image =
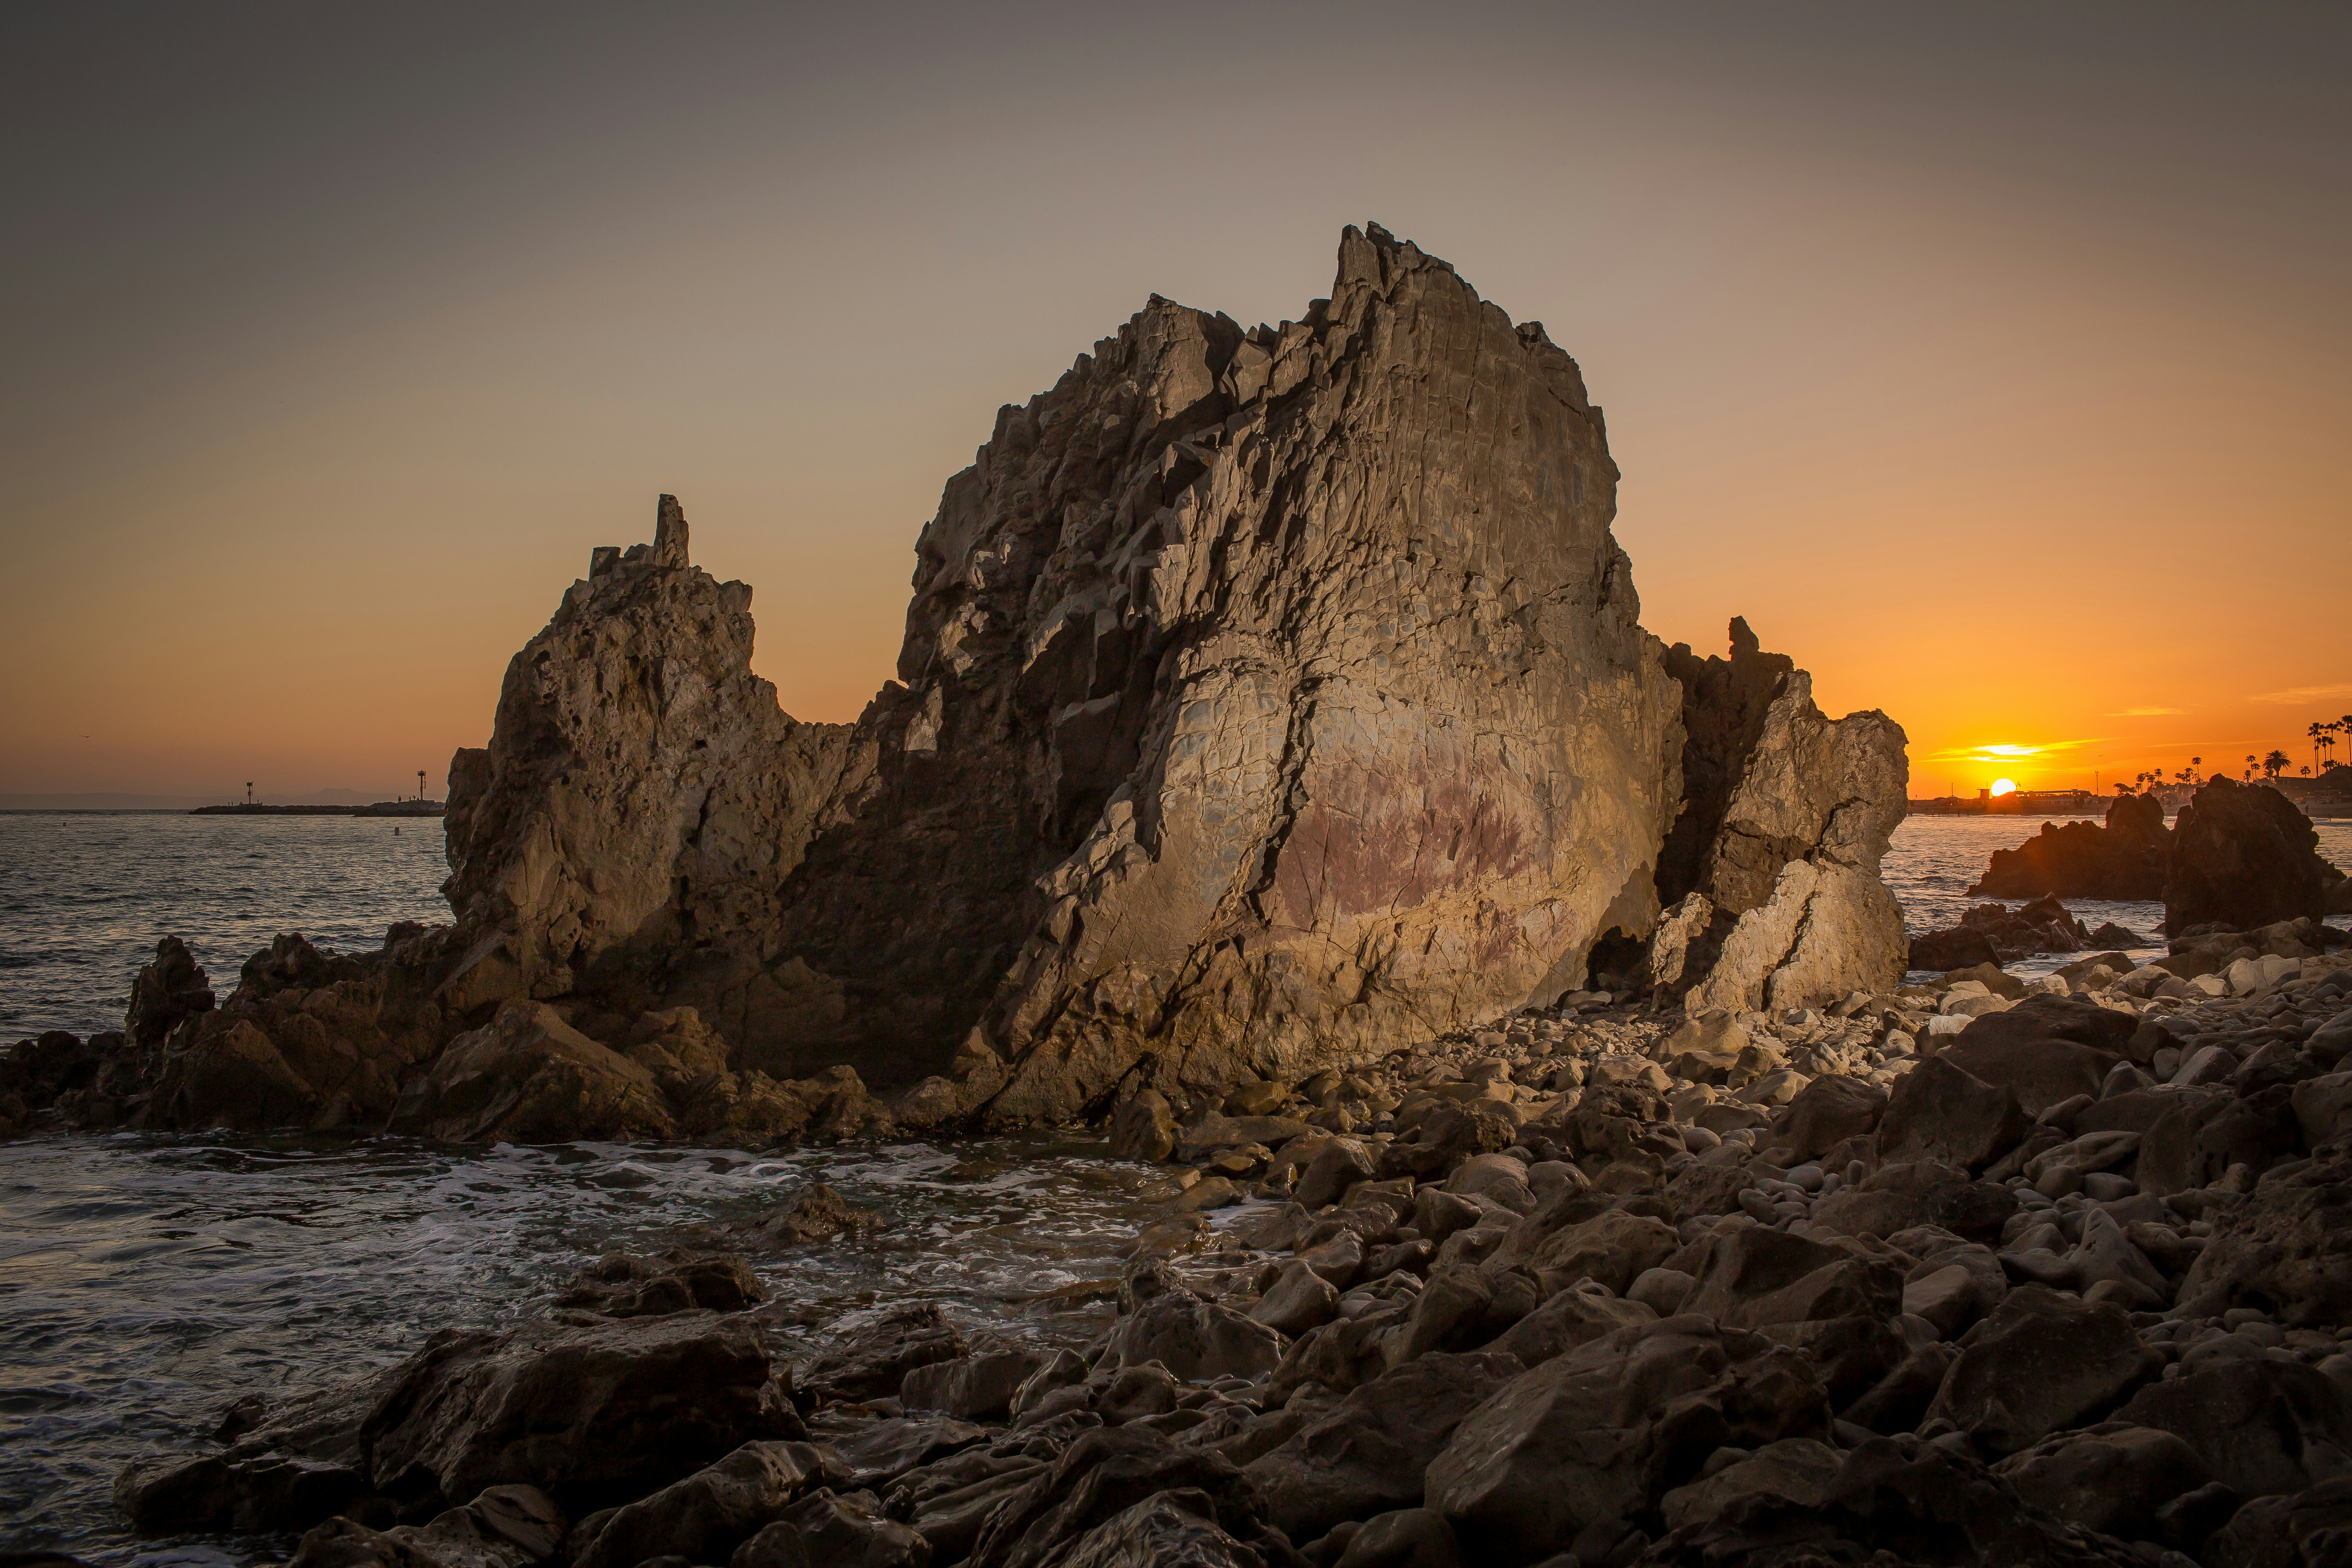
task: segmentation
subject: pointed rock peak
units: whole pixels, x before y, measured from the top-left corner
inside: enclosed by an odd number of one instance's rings
[[[1736,660],[1744,657],[1751,658],[1760,652],[1760,642],[1743,617],[1736,616],[1729,621],[1728,633],[1732,658]]]
[[[683,569],[690,565],[688,525],[681,507],[675,495],[664,494],[659,497],[654,544],[654,563],[658,566]]]

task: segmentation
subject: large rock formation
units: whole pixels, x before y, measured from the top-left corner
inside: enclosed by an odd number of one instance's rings
[[[2321,919],[2328,912],[2330,889],[2342,876],[2317,854],[2317,835],[2305,814],[2267,784],[2244,784],[2218,774],[2199,790],[2179,815],[2172,835],[2165,889],[2166,932],[2178,935],[2196,926],[2215,925],[2241,930],[2297,918]]]
[[[1890,989],[1906,969],[1906,943],[1900,907],[1879,877],[1880,860],[1906,808],[1907,772],[1901,728],[1875,710],[1830,721],[1811,700],[1810,677],[1785,656],[1764,653],[1744,619],[1730,623],[1731,657],[1699,660],[1686,644],[1670,649],[1664,665],[1684,687],[1683,810],[1663,848],[1658,894],[1671,910],[1651,942],[1646,968],[1653,984],[1685,995],[1690,1011],[1800,1005],[1852,989]]]
[[[592,1037],[655,1005],[691,1005],[732,1044],[734,1067],[783,1075],[845,1062],[883,1085],[928,1076],[920,1114],[1057,1120],[1099,1105],[1120,1085],[1207,1088],[1254,1072],[1289,1079],[1556,996],[1585,983],[1597,942],[1637,952],[1656,922],[1661,851],[1672,898],[1705,897],[1699,952],[1676,973],[1697,1005],[1789,1005],[1891,982],[1902,970],[1901,921],[1875,868],[1904,797],[1900,731],[1875,713],[1827,721],[1794,666],[1743,645],[1730,663],[1666,654],[1640,627],[1628,561],[1611,535],[1616,471],[1576,365],[1533,322],[1516,326],[1444,264],[1376,229],[1344,236],[1334,292],[1298,321],[1254,330],[1159,299],[998,426],[923,532],[899,674],[853,727],[797,724],[750,669],[749,589],[692,568],[677,503],[664,497],[654,546],[604,550],[509,669],[491,745],[452,764],[449,895],[470,942],[454,1012],[518,996],[572,996]]]

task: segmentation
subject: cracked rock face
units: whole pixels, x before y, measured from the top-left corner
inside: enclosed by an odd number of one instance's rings
[[[1730,1007],[1818,1000],[1900,976],[1902,923],[1875,868],[1904,795],[1900,731],[1875,713],[1829,722],[1789,660],[1738,651],[1723,675],[1642,631],[1628,560],[1611,534],[1617,472],[1574,361],[1417,248],[1378,229],[1344,235],[1333,292],[1297,321],[1255,329],[1157,299],[1037,398],[1008,407],[923,531],[899,671],[855,726],[798,724],[751,669],[750,591],[690,566],[682,512],[666,497],[654,546],[596,551],[591,572],[509,669],[492,745],[452,764],[449,896],[474,943],[449,1004],[572,994],[613,1015],[689,1004],[730,1042],[730,1066],[786,1077],[845,1063],[882,1088],[922,1079],[922,1116],[1058,1121],[1140,1087],[1207,1089],[1253,1073],[1292,1080],[1578,988],[1602,938],[1645,941],[1658,921],[1661,853],[1673,897],[1703,896],[1678,989]],[[1706,778],[1684,812],[1684,769]]]
[[[1743,619],[1730,623],[1731,658],[1697,659],[1685,644],[1667,652],[1665,665],[1684,687],[1684,809],[1664,847],[1659,884],[1669,910],[1653,939],[1648,968],[1653,982],[1683,994],[1692,1014],[1803,1005],[1851,989],[1891,990],[1905,973],[1907,946],[1900,907],[1879,876],[1882,856],[1906,810],[1907,766],[1902,729],[1874,710],[1831,721],[1812,701],[1810,676],[1784,656],[1765,653]]]

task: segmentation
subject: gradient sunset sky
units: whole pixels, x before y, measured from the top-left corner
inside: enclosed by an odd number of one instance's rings
[[[2011,779],[2036,788],[2280,750],[2308,763],[2307,725],[2352,708],[2352,7],[2133,5],[1011,5],[916,7],[14,6],[0,20],[6,244],[1,249],[0,793],[408,790],[488,733],[502,669],[600,545],[649,538],[657,491],[683,498],[699,564],[756,586],[760,668],[800,719],[851,719],[893,667],[918,530],[1006,402],[1026,399],[1157,292],[1249,322],[1295,317],[1328,289],[1341,226],[1381,221],[1579,357],[1623,473],[1618,522],[1652,631],[1716,652],[1735,613],[1813,672],[1824,709],[1883,708],[1909,731],[1915,795]]]

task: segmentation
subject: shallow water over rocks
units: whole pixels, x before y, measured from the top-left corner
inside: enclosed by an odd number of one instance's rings
[[[232,1398],[301,1389],[401,1360],[437,1328],[493,1324],[538,1312],[568,1277],[607,1249],[659,1250],[683,1227],[751,1220],[818,1179],[886,1216],[871,1236],[786,1250],[745,1247],[763,1281],[812,1333],[880,1306],[934,1300],[961,1322],[1049,1345],[1083,1343],[1111,1321],[1111,1307],[1085,1284],[1116,1279],[1115,1249],[1171,1190],[1164,1173],[1109,1161],[1098,1141],[1008,1138],[949,1145],[906,1142],[753,1156],[732,1151],[589,1145],[467,1151],[404,1142],[124,1135],[43,1139],[6,1146],[0,1187],[0,1551],[58,1548],[96,1562],[281,1558],[292,1542],[257,1538],[141,1543],[114,1512],[109,1490],[123,1462],[152,1446],[184,1447],[210,1431]]]

